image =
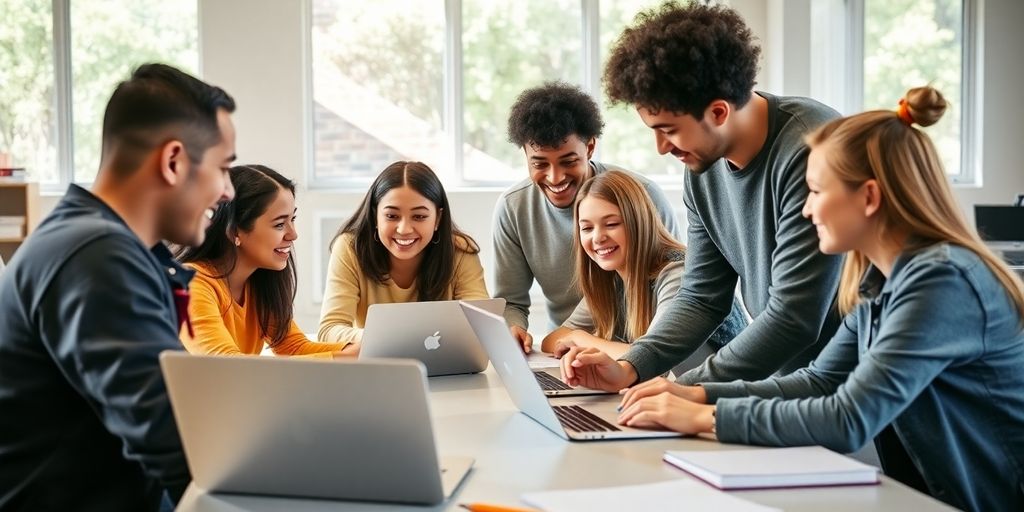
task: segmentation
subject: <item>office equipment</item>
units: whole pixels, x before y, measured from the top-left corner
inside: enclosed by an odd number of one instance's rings
[[[1010,267],[1024,278],[1024,207],[1003,205],[975,205],[974,209],[976,229],[986,245],[1003,258]]]
[[[552,491],[523,494],[522,501],[547,512],[572,512],[585,510],[589,512],[663,512],[671,510],[682,510],[732,512],[778,512],[778,509],[756,504],[711,488],[693,480],[680,479],[654,483],[624,486]]]
[[[879,483],[878,469],[819,446],[747,449],[718,452],[702,451],[667,451],[664,455],[664,460],[697,477],[721,489],[741,489],[870,484]]]
[[[670,431],[638,429],[616,424],[618,395],[602,397],[580,397],[577,402],[554,405],[549,403],[521,350],[520,346],[512,337],[502,317],[464,302],[460,305],[514,403],[523,413],[564,439],[583,441],[589,440],[679,437],[679,433]]]
[[[405,303],[375,304],[369,306],[358,359],[385,358],[409,358],[421,361],[426,367],[428,376],[434,376],[481,372],[487,367],[487,357],[460,309],[457,301],[434,301]],[[470,302],[484,309],[500,315],[504,312],[505,299],[484,299]]]
[[[163,352],[160,362],[194,484],[210,492],[259,494],[372,501],[436,504],[449,497],[472,465],[472,458],[445,458],[439,463],[426,393],[427,387],[422,365],[416,361],[398,360],[368,362],[234,356],[198,356],[180,352]]]

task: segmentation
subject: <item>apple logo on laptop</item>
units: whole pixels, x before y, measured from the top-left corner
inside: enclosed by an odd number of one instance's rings
[[[433,335],[426,337],[424,341],[424,347],[428,350],[437,350],[440,346],[440,335],[438,330]]]

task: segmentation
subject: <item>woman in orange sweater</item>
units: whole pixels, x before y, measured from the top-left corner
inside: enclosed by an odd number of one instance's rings
[[[303,355],[327,358],[357,354],[358,345],[354,343],[319,343],[309,340],[293,320],[293,305],[296,289],[296,273],[292,248],[297,235],[294,224],[296,208],[293,182],[271,169],[258,165],[232,167],[229,172],[236,194],[233,201],[222,206],[213,214],[207,237],[202,245],[181,251],[178,258],[197,272],[190,285],[190,306],[191,330],[187,325],[180,335],[188,352],[200,354],[257,355],[268,345],[277,355]]]

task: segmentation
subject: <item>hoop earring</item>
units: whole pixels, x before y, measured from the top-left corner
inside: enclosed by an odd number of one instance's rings
[[[439,231],[435,231],[435,235],[439,235],[432,238],[431,244],[435,245],[439,244],[440,240]]]
[[[373,228],[372,235],[373,239],[378,242],[380,241],[376,227],[375,225]]]
[[[240,247],[241,243],[240,238],[236,237],[235,237],[234,241],[234,245],[237,247]]]

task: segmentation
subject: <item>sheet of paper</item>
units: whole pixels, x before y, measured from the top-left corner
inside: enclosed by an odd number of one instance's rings
[[[625,511],[638,512],[663,512],[669,510],[712,510],[716,512],[776,512],[780,510],[750,502],[714,489],[703,483],[688,479],[680,479],[651,484],[576,490],[548,491],[524,494],[521,498],[523,502],[548,512],[563,512],[586,510],[590,512],[621,512]]]
[[[545,353],[537,351],[533,351],[526,356],[530,367],[534,369],[547,368],[558,368],[560,365],[560,360],[549,353]]]

